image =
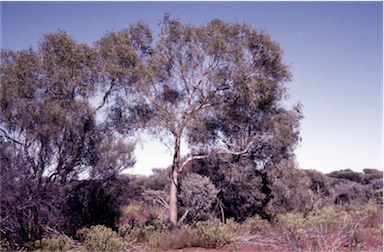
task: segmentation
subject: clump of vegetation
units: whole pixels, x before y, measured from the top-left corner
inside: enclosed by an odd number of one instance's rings
[[[239,224],[230,218],[225,224],[218,222],[197,222],[196,227],[197,233],[201,240],[201,245],[206,248],[217,248],[230,243],[234,241],[239,230]]]
[[[185,207],[188,209],[189,213],[190,219],[194,221],[201,221],[208,220],[213,218],[212,209],[213,203],[215,202],[218,192],[219,192],[209,178],[195,173],[190,173],[185,176],[181,182],[181,190],[180,197]]]
[[[379,208],[368,205],[363,207],[351,206],[348,212],[341,207],[325,207],[322,209],[311,213],[305,216],[301,213],[290,213],[282,214],[277,216],[277,224],[285,235],[285,240],[294,250],[325,251],[337,251],[344,247],[352,247],[357,246],[360,241],[359,237],[359,233],[364,224],[370,218],[375,218],[379,212]]]
[[[126,205],[122,207],[120,212],[120,216],[117,222],[117,225],[121,226],[127,224],[131,225],[135,227],[140,227],[144,226],[149,222],[154,219],[159,219],[162,215],[163,211],[161,208],[153,206],[140,202],[135,202],[128,205]]]
[[[259,215],[255,215],[255,216],[249,218],[244,222],[242,223],[241,227],[241,231],[245,233],[253,234],[258,233],[266,233],[272,229],[271,225],[266,219],[262,219]]]
[[[34,249],[38,251],[46,252],[53,251],[65,251],[69,250],[72,246],[73,242],[72,239],[65,235],[58,235],[60,236],[52,237],[45,237],[40,240],[35,241],[34,245]]]
[[[111,229],[102,225],[98,225],[88,228],[84,228],[78,231],[78,235],[83,245],[86,249],[88,251],[123,251],[127,244],[124,239]]]
[[[174,232],[160,232],[152,233],[149,242],[149,246],[153,249],[169,250],[170,249],[180,249],[192,247],[215,248],[221,247],[234,241],[239,233],[240,228],[240,224],[236,223],[234,220],[230,219],[225,224],[218,221],[204,221],[198,222],[193,225],[184,225]]]

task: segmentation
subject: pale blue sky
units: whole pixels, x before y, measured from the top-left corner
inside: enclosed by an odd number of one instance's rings
[[[383,85],[383,2],[107,2],[1,2],[1,48],[20,50],[32,45],[35,49],[43,34],[60,30],[64,30],[72,34],[77,41],[91,44],[103,35],[106,31],[119,30],[138,21],[143,21],[151,26],[154,32],[158,33],[158,24],[166,12],[186,23],[196,25],[205,24],[216,17],[228,22],[243,22],[264,30],[271,35],[272,39],[278,42],[284,51],[284,61],[291,66],[293,80],[287,84],[291,96],[288,105],[299,101],[303,104],[305,118],[302,122],[302,141],[296,153],[299,166],[306,169],[315,169],[325,172],[348,168],[358,171],[368,167],[382,169]],[[144,150],[138,147],[137,154],[138,161],[134,171],[148,174],[152,167],[162,167],[170,164],[170,154],[164,154],[158,143],[151,143],[144,145]]]

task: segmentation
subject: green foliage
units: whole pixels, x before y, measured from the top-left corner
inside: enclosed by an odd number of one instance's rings
[[[349,180],[355,182],[362,183],[364,179],[364,174],[352,171],[353,170],[347,169],[345,170],[335,171],[328,174],[328,176],[335,178],[340,178]]]
[[[219,248],[234,241],[240,229],[240,225],[231,219],[225,224],[215,221],[198,222],[194,225],[184,225],[179,229],[173,232],[154,232],[149,238],[149,244],[152,250],[154,249],[161,250],[180,249],[193,247],[214,248]]]
[[[333,251],[338,251],[343,247],[352,247],[358,245],[359,239],[359,233],[363,225],[367,225],[369,218],[373,223],[378,221],[377,216],[380,212],[378,207],[373,205],[367,205],[365,206],[349,206],[348,212],[341,207],[327,207],[309,214],[306,216],[300,213],[289,213],[278,215],[277,219],[277,223],[285,235],[286,241],[290,244],[293,249],[298,250]]]
[[[180,198],[185,206],[190,212],[191,219],[195,221],[206,220],[212,218],[212,206],[214,202],[219,191],[213,184],[209,178],[195,173],[190,173],[185,176],[181,182],[181,187]]]
[[[134,228],[130,225],[128,224],[124,224],[118,228],[118,232],[119,236],[123,238],[125,243],[125,247],[127,248],[131,248],[137,241],[138,243],[138,236],[137,234],[138,230]]]
[[[358,204],[351,204],[344,206],[345,211],[349,213],[355,220],[359,220],[361,226],[364,227],[373,228],[377,228],[381,229],[382,227],[380,221],[379,221],[382,214],[381,208],[380,205],[376,204],[372,201],[367,204],[362,205]]]
[[[134,164],[133,152],[134,143],[123,141],[103,122],[96,120],[97,113],[104,103],[95,108],[92,98],[98,95],[104,97],[104,102],[109,93],[100,86],[99,53],[95,48],[76,42],[67,32],[47,33],[36,48],[18,51],[1,50],[0,73],[1,78],[0,91],[0,147],[0,157],[2,165],[1,179],[2,183],[2,195],[10,195],[1,198],[2,216],[7,216],[2,224],[6,228],[12,250],[27,242],[31,242],[45,235],[45,226],[63,231],[67,222],[61,211],[65,202],[69,181],[77,180],[81,173],[97,178],[114,177],[122,170]]]
[[[268,233],[271,229],[272,228],[270,224],[267,220],[261,218],[260,216],[256,215],[255,216],[248,218],[241,224],[241,232],[247,233],[249,234],[264,233]]]
[[[170,245],[168,241],[171,233],[166,225],[157,219],[153,219],[145,225],[140,227],[134,227],[130,226],[124,230],[125,234],[123,237],[127,240],[132,242],[133,241],[137,243],[144,243],[146,246],[151,248],[150,251],[155,251],[160,250],[164,248],[169,248]],[[119,229],[124,229],[124,226]]]
[[[303,249],[304,244],[302,244],[305,240],[307,238],[305,232],[305,220],[302,214],[296,213],[285,213],[287,214],[282,214],[277,216],[278,225],[281,227],[285,235],[285,238],[287,241],[294,249],[299,250]]]
[[[270,190],[269,197],[270,197],[269,201],[264,210],[266,214],[272,218],[278,214],[289,212],[306,212],[312,208],[312,203],[310,187],[311,185],[311,179],[305,175],[303,171],[295,168],[293,162],[289,160],[289,161],[282,162],[267,172],[267,185]]]
[[[162,208],[154,206],[141,202],[136,202],[122,207],[120,211],[120,217],[117,223],[120,226],[127,224],[131,225],[134,227],[142,227],[153,222],[156,223],[157,220],[164,215]]]
[[[53,237],[45,237],[40,240],[35,241],[34,246],[34,248],[38,251],[46,252],[53,251],[65,251],[69,250],[72,246],[73,242],[69,237],[64,235],[59,235],[61,236]]]
[[[120,208],[125,204],[127,200],[123,181],[116,178],[114,179],[111,178],[107,179],[87,180],[71,183],[70,192],[66,197],[66,203],[61,207],[66,219],[65,226],[66,234],[74,236],[76,231],[80,228],[95,225],[104,225],[110,227],[114,227],[120,215]]]
[[[164,142],[171,137],[174,141],[174,156],[171,177],[169,204],[170,220],[175,226],[177,222],[177,199],[178,175],[189,161],[198,158],[205,158],[209,154],[220,156],[225,162],[232,163],[231,159],[242,157],[249,163],[269,164],[276,163],[293,155],[293,151],[299,140],[299,122],[301,118],[301,106],[297,105],[288,110],[281,103],[288,95],[284,83],[290,80],[291,74],[282,59],[282,49],[265,33],[245,24],[230,24],[217,19],[203,26],[196,27],[183,24],[178,20],[165,15],[161,27],[160,35],[152,47],[152,36],[147,26],[140,23],[118,32],[111,32],[98,41],[97,46],[101,54],[102,76],[111,90],[122,90],[126,92],[115,92],[111,111],[107,121],[121,133],[134,129],[144,128]],[[182,163],[180,155],[181,138],[186,137],[192,151]],[[250,203],[247,209],[252,207]]]
[[[89,228],[84,228],[78,231],[78,235],[80,238],[80,240],[88,251],[122,251],[127,245],[124,239],[111,229],[106,227],[102,225],[97,225]]]
[[[198,222],[196,225],[196,231],[201,241],[201,245],[206,248],[217,248],[230,243],[234,241],[239,230],[239,224],[232,219],[228,219],[226,223],[224,224],[220,222],[211,222],[213,221],[205,222]]]
[[[265,178],[261,173],[255,170],[254,164],[250,163],[246,158],[236,159],[231,162],[227,162],[213,155],[208,158],[203,160],[197,160],[186,167],[187,172],[197,173],[203,176],[209,177],[212,182],[219,191],[218,196],[219,200],[215,206],[215,215],[223,221],[223,217],[228,218],[233,218],[237,221],[242,221],[256,214],[262,214],[263,208],[266,202],[266,198],[269,188],[267,188]]]

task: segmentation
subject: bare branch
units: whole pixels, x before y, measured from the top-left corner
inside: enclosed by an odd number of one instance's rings
[[[177,223],[177,225],[179,225],[183,223],[187,216],[189,212],[189,209],[187,209]]]
[[[107,91],[104,95],[103,99],[99,106],[95,109],[93,110],[92,115],[96,114],[96,112],[105,106],[106,102],[106,101],[112,92],[115,85],[114,81],[113,83],[112,81],[111,85]]]
[[[209,156],[207,155],[200,155],[196,156],[191,156],[186,159],[182,164],[179,169],[179,171],[183,171],[181,170],[190,162],[194,160],[198,160],[207,158]]]
[[[160,204],[166,208],[167,209],[169,209],[169,205],[164,198],[159,195],[155,195],[160,199],[157,199],[156,202]]]
[[[4,133],[4,137],[13,142],[20,145],[24,146],[24,144],[15,139],[14,139],[9,136],[8,135],[6,131],[0,128],[0,130]]]

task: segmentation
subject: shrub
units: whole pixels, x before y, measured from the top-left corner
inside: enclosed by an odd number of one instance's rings
[[[304,171],[295,168],[295,163],[288,161],[278,164],[276,168],[267,172],[268,177],[266,182],[271,191],[270,191],[267,205],[263,210],[267,215],[268,218],[273,219],[276,215],[291,212],[308,212],[313,206],[314,192],[310,190],[313,183],[312,178]],[[319,180],[323,179],[320,175]],[[314,174],[315,177],[320,174]]]
[[[258,215],[256,215],[252,217],[247,219],[241,226],[241,231],[246,233],[253,234],[261,232],[262,233],[268,232],[271,228],[270,224],[267,220],[263,219]]]
[[[65,251],[69,250],[72,246],[72,241],[68,236],[64,235],[58,235],[60,236],[52,237],[45,237],[40,240],[35,241],[33,245],[33,249],[39,251]]]
[[[148,243],[149,246],[155,245],[155,248],[159,243],[163,242],[167,235],[170,233],[167,226],[159,219],[152,219],[147,221],[145,225],[139,226],[134,226],[127,224],[120,226],[118,232],[120,236],[124,239],[128,246],[132,246],[135,242]]]
[[[302,250],[304,246],[303,244],[307,237],[306,238],[305,227],[305,220],[302,214],[296,213],[287,213],[285,214],[281,214],[277,216],[277,220],[279,227],[283,229],[282,230],[285,236],[284,238],[293,249],[298,250]]]
[[[162,216],[162,212],[161,208],[152,206],[139,202],[137,203],[133,203],[129,205],[127,205],[121,208],[121,212],[120,217],[118,221],[118,226],[123,226],[121,225],[127,224],[131,225],[135,227],[142,227],[146,225],[146,223],[151,221],[152,220],[157,219]]]
[[[339,179],[344,179],[359,183],[362,183],[364,178],[364,174],[357,172],[355,172],[349,169],[344,169],[346,170],[335,171],[328,174],[327,175],[327,176]]]
[[[111,229],[102,225],[98,225],[88,228],[84,228],[78,231],[78,234],[80,238],[87,251],[122,251],[127,244],[125,243],[124,239]]]
[[[362,227],[379,228],[381,229],[382,221],[381,222],[382,213],[381,208],[380,206],[372,202],[367,203],[369,204],[361,205],[354,204],[352,205],[346,205],[345,208],[348,213],[352,216],[354,220],[358,220],[361,224]]]
[[[214,207],[215,217],[218,217],[224,221],[224,209],[225,211],[225,217],[233,218],[237,221],[241,222],[250,217],[263,211],[264,206],[268,201],[267,197],[269,193],[265,172],[255,171],[254,163],[245,158],[235,161],[229,162],[213,155],[206,159],[197,160],[190,162],[190,166],[186,167],[186,171],[200,174],[200,175],[208,177],[219,191],[218,195],[218,199],[216,206]]]
[[[63,206],[63,212],[65,216],[65,233],[71,236],[76,236],[76,230],[83,228],[84,226],[103,225],[113,227],[120,215],[120,207],[126,202],[126,195],[124,195],[124,182],[115,178],[111,178],[107,179],[87,180],[73,182],[70,186],[70,192],[66,197],[66,202]]]
[[[230,243],[234,241],[241,226],[231,219],[225,224],[215,221],[198,222],[194,225],[184,225],[179,229],[172,232],[159,230],[155,232],[151,232],[148,238],[148,244],[152,250],[166,250],[181,249],[193,247],[213,248],[217,248]]]
[[[201,241],[200,236],[199,236],[197,231],[192,226],[188,225],[183,225],[178,231],[169,236],[168,241],[168,249],[181,249],[193,247],[197,247],[201,246]]]
[[[123,238],[125,242],[126,247],[132,247],[134,243],[138,242],[137,241],[137,228],[132,228],[134,227],[128,224],[126,224],[119,227],[118,232],[119,236]]]
[[[330,207],[325,207],[317,212],[312,213],[305,217],[301,214],[287,213],[278,216],[278,224],[282,229],[285,234],[285,239],[293,249],[298,250],[332,251],[336,251],[343,247],[348,247],[356,245],[357,240],[356,238],[357,232],[360,222],[355,219],[352,215],[338,208]]]
[[[207,220],[212,217],[212,205],[214,202],[219,191],[216,188],[209,178],[195,173],[190,173],[185,176],[181,182],[181,190],[180,197],[183,203],[189,210],[189,214],[192,219],[196,221]]]
[[[311,245],[315,250],[320,251],[336,251],[343,247],[348,247],[355,245],[356,239],[357,230],[360,223],[354,219],[351,215],[344,211],[337,211],[337,209],[333,207],[327,207],[323,209],[318,213],[307,216],[306,226],[308,233],[309,239],[313,241]]]
[[[199,238],[201,242],[200,246],[207,248],[217,248],[233,242],[239,230],[239,225],[232,219],[228,219],[226,224],[219,222],[210,221],[208,222],[198,222],[196,225],[196,231]]]

